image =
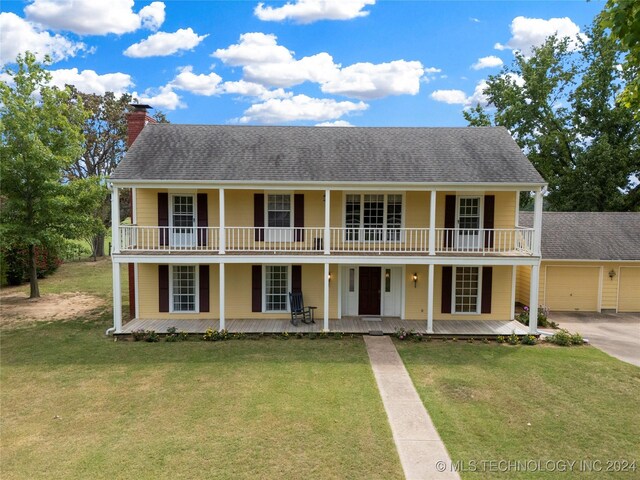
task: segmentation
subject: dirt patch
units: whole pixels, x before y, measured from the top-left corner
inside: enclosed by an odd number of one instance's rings
[[[68,319],[84,315],[104,305],[104,300],[98,297],[82,293],[47,294],[38,299],[29,299],[24,293],[12,292],[3,292],[0,296],[0,323],[1,327],[14,326],[35,321],[47,321]]]

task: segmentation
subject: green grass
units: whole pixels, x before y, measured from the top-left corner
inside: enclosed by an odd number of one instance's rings
[[[537,347],[433,342],[419,343],[395,342],[419,393],[454,461],[513,460],[602,460],[635,460],[640,467],[640,369],[615,359],[592,347]],[[568,477],[569,473],[517,473],[513,472],[503,473],[501,478]],[[624,475],[605,472],[582,474],[585,478],[637,478],[638,472]],[[462,478],[487,478],[501,475],[485,472],[466,472]]]

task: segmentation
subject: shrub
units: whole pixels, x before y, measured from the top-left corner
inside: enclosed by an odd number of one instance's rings
[[[311,340],[315,340],[317,338],[317,334],[315,332],[311,332],[308,334],[308,338]]]
[[[290,334],[286,331],[285,331],[281,333],[280,336],[281,339],[285,340],[289,339]]]
[[[520,338],[513,332],[512,334],[508,336],[507,341],[510,345],[516,345],[520,343]]]
[[[571,336],[571,344],[574,345],[582,345],[584,344],[584,340],[580,333],[577,332]]]
[[[570,333],[566,329],[562,329],[553,335],[546,339],[551,343],[562,346],[567,346],[571,345],[572,337]]]
[[[165,337],[165,341],[168,342],[177,342],[178,340],[178,335],[176,334],[167,334]]]
[[[548,321],[549,309],[541,304],[538,308],[538,316],[537,314],[538,322],[537,321],[538,327],[549,328],[557,328],[557,323]],[[516,316],[516,320],[525,325],[529,326],[529,318],[530,312],[528,306],[525,306],[522,312]]]
[[[218,341],[219,339],[219,333],[217,330],[207,329],[204,334],[202,338],[205,341]]]
[[[318,336],[319,336],[320,339],[327,339],[328,337],[328,332],[323,330],[323,331],[320,332]]]
[[[421,342],[424,340],[424,336],[422,333],[418,332],[417,332],[412,336],[413,341],[417,342]]]
[[[467,340],[467,344],[468,343],[472,344],[474,341],[475,340],[471,337],[470,336]]]
[[[521,342],[524,345],[535,345],[537,342],[537,340],[535,336],[531,335],[526,335],[522,337]]]
[[[237,332],[232,335],[232,338],[235,339],[239,340],[246,339],[247,336],[246,333],[242,332]]]
[[[506,341],[505,337],[501,335],[499,335],[496,340],[497,340],[498,343],[501,344],[505,343]]]
[[[132,331],[132,336],[135,342],[136,341],[141,341],[144,339],[145,335],[145,330],[143,329],[140,329]]]
[[[6,276],[6,280],[9,285],[20,285],[29,279],[29,271],[28,246],[14,246],[2,249],[2,272]],[[35,246],[36,266],[36,272],[37,278],[41,279],[56,271],[59,266],[62,262],[57,253],[55,247]]]
[[[152,343],[159,342],[160,338],[158,334],[153,330],[145,330],[143,340],[146,342]]]
[[[333,338],[336,339],[342,339],[344,337],[344,333],[340,331],[337,331],[333,332]]]

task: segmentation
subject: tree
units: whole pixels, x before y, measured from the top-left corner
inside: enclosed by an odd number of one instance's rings
[[[546,198],[547,207],[553,210],[576,210],[599,211],[635,210],[639,208],[636,178],[640,169],[639,127],[631,111],[615,101],[627,80],[627,74],[617,68],[622,54],[618,45],[596,21],[591,29],[587,29],[588,40],[582,42],[579,49],[573,49],[567,39],[561,40],[551,37],[528,57],[518,52],[512,66],[504,68],[500,74],[489,77],[485,91],[490,107],[484,108],[479,105],[463,114],[471,125],[497,124],[506,127],[537,169],[549,183],[549,194]]]
[[[0,179],[0,195],[2,202],[0,209],[0,232],[4,246],[25,245],[28,249],[31,298],[39,297],[39,292],[36,265],[36,246],[57,246],[63,238],[75,236],[83,227],[91,224],[91,205],[86,196],[78,198],[79,184],[63,181],[62,172],[82,154],[83,137],[81,127],[87,115],[80,102],[74,102],[68,89],[63,90],[49,86],[50,76],[36,60],[32,52],[17,56],[17,70],[5,69],[11,81],[0,83]]]
[[[620,101],[634,112],[636,119],[640,121],[640,3],[632,0],[608,0],[601,15],[601,25],[611,30],[612,36],[620,42],[622,48],[626,53],[622,65],[630,77],[620,97]]]
[[[127,119],[126,114],[133,99],[131,95],[127,94],[117,95],[112,92],[107,92],[103,95],[89,94],[78,91],[75,87],[68,85],[74,100],[81,100],[84,108],[90,112],[82,127],[85,139],[84,152],[66,170],[67,179],[86,179],[94,177],[108,178],[112,173],[127,151]],[[104,195],[104,202],[97,207],[95,213],[96,217],[100,218],[105,228],[99,230],[93,238],[89,239],[89,243],[92,247],[93,257],[104,256],[104,237],[111,220],[109,195]],[[126,190],[121,199],[121,208],[128,216],[129,200]],[[168,123],[166,116],[159,111],[153,116],[158,123]]]

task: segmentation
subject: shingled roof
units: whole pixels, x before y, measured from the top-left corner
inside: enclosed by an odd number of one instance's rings
[[[118,180],[230,181],[341,182],[507,183],[540,184],[545,182],[519,148],[506,129],[501,127],[427,128],[294,127],[149,124],[144,128],[111,178]]]
[[[542,219],[542,259],[550,259],[611,260],[640,260],[640,213],[626,212],[544,212]],[[523,211],[520,215],[520,226],[533,226],[533,213]]]

